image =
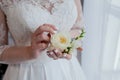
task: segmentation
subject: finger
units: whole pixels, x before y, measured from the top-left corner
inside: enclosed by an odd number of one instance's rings
[[[72,56],[71,54],[64,53],[63,56],[63,58],[65,58],[69,60],[73,57]]]
[[[32,39],[31,44],[34,49],[43,50],[45,50],[48,46],[50,41],[48,41],[50,40],[45,38],[44,41],[41,39],[40,38],[40,42],[39,39],[36,38],[36,36],[33,36]],[[48,37],[47,36],[47,38],[48,38]],[[46,41],[45,42],[45,40],[46,40]]]
[[[54,49],[56,50],[53,50],[56,56],[60,58],[62,57],[62,55],[61,51],[57,50],[59,49]]]
[[[82,50],[83,52],[83,48],[82,47],[78,47],[77,50],[81,52]]]
[[[55,60],[58,59],[58,58],[52,50],[49,54],[49,56]]]
[[[57,30],[54,28],[50,26],[41,26],[40,28],[41,32],[48,32],[52,34],[55,34]]]
[[[45,34],[42,34],[37,36],[37,40],[35,41],[40,42],[45,41],[46,42],[50,42],[50,37],[49,36]]]
[[[49,26],[53,28],[54,30],[58,30],[56,26],[55,28],[55,25],[49,24],[43,24],[43,26]]]
[[[52,51],[47,51],[48,54],[47,55],[51,58],[52,58],[51,53],[52,55]]]
[[[52,58],[50,54],[46,54],[51,58]]]
[[[35,44],[37,45],[37,49],[44,50],[48,47],[48,44],[44,43],[38,43],[40,44]]]
[[[49,32],[47,33],[55,34],[56,33],[56,29],[55,29],[50,26],[41,26],[35,31],[36,35],[38,35],[44,32]]]

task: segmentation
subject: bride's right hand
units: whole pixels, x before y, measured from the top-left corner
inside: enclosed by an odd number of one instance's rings
[[[34,57],[37,57],[40,53],[41,51],[45,50],[48,46],[50,42],[50,38],[52,34],[54,34],[57,30],[55,26],[50,24],[44,24],[42,25],[38,28],[36,30],[33,34],[32,37],[31,46],[31,50],[33,51],[31,51]]]

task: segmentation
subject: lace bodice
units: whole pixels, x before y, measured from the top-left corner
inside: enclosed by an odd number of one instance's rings
[[[2,0],[1,4],[0,4],[2,9],[6,15],[7,17],[7,21],[9,29],[15,41],[15,44],[18,45],[29,45],[30,43],[31,34],[41,25],[45,23],[53,24],[54,25],[60,29],[58,30],[70,30],[73,25],[74,24],[77,17],[77,13],[76,8],[74,1],[75,0],[63,0],[65,1],[59,0],[27,0]],[[48,8],[43,6],[45,5],[47,6],[51,4],[54,4],[54,6],[51,10],[51,14],[47,9]],[[49,2],[51,3],[48,3]]]

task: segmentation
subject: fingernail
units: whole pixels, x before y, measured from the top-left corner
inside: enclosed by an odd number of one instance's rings
[[[50,52],[50,55],[54,54],[52,53],[54,52]]]
[[[58,50],[56,49],[53,51],[56,53],[58,53]]]
[[[48,35],[48,32],[43,32],[43,34]]]
[[[57,33],[57,31],[53,31],[53,33]]]
[[[65,54],[62,56],[66,58],[67,56],[67,54]]]

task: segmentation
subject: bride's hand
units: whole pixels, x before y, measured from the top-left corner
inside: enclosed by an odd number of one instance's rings
[[[55,33],[56,29],[57,31],[56,27],[50,24],[44,24],[42,25],[38,28],[36,30],[33,34],[32,36],[31,47],[32,52],[33,56],[37,57],[41,51],[45,50],[48,46],[50,41],[50,35]]]
[[[57,59],[61,58],[65,58],[69,60],[71,59],[72,55],[71,54],[63,53],[58,49],[53,49],[55,50],[48,51],[48,56],[56,60]]]

